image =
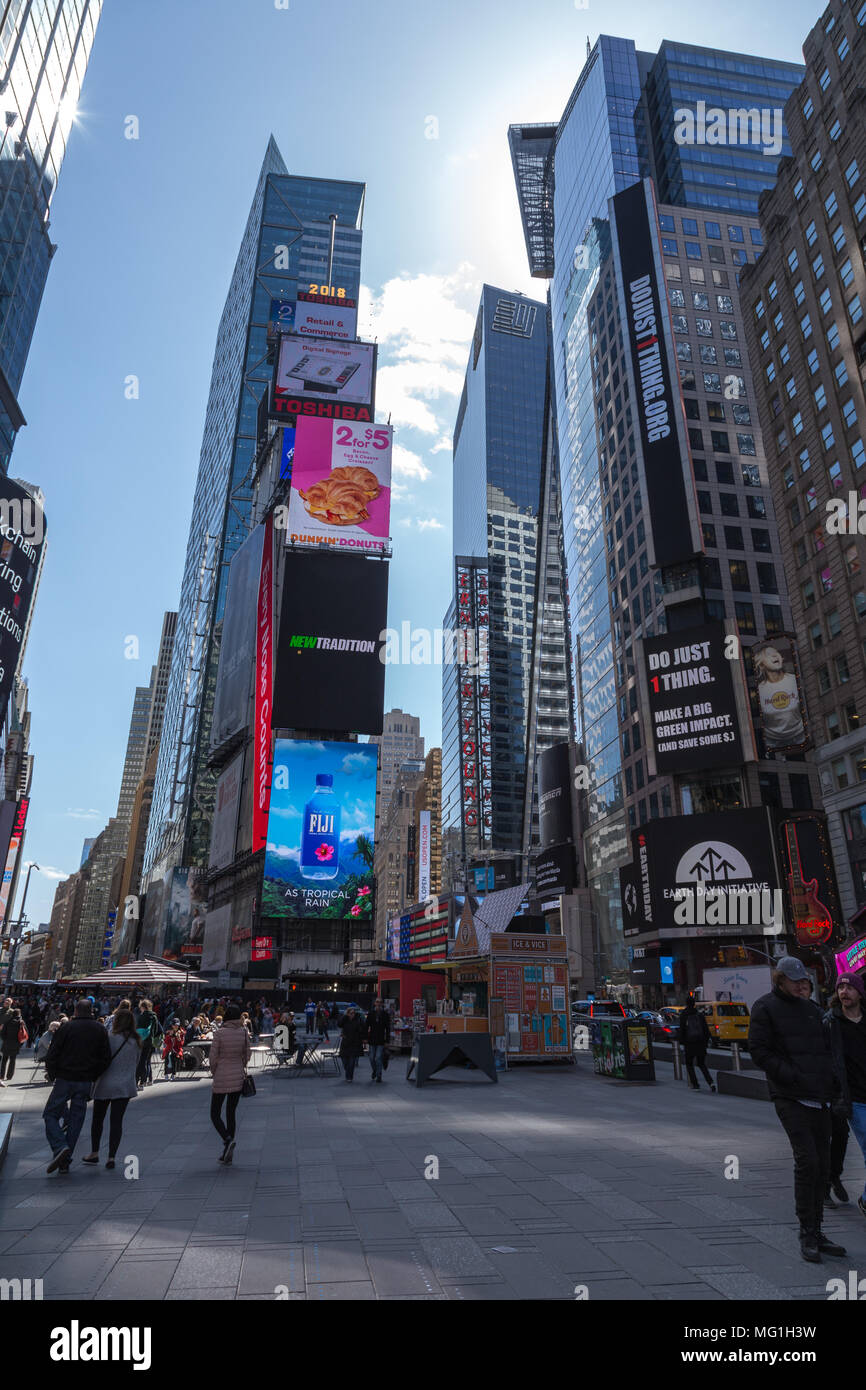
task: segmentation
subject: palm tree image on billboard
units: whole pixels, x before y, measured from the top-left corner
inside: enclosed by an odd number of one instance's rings
[[[375,797],[378,747],[368,744],[277,739],[275,748],[262,899],[262,918],[368,919],[372,916]]]

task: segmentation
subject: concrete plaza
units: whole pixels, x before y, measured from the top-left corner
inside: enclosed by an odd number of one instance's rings
[[[47,1149],[40,1115],[49,1088],[14,1084],[0,1094],[0,1108],[15,1113],[11,1146],[0,1180],[0,1279],[42,1279],[45,1300],[204,1299],[290,1299],[546,1300],[585,1296],[592,1300],[824,1300],[827,1279],[866,1269],[866,1222],[856,1207],[864,1166],[855,1141],[849,1145],[846,1179],[852,1203],[826,1215],[825,1231],[847,1247],[849,1256],[809,1266],[799,1258],[793,1210],[790,1150],[772,1107],[764,1102],[688,1091],[662,1063],[656,1085],[642,1086],[597,1077],[585,1057],[573,1068],[514,1068],[494,1086],[475,1073],[452,1071],[420,1090],[405,1081],[405,1060],[391,1064],[383,1085],[370,1084],[368,1063],[362,1060],[352,1086],[337,1078],[265,1070],[256,1074],[259,1095],[240,1104],[237,1152],[231,1168],[216,1163],[221,1146],[209,1120],[210,1083],[206,1078],[157,1083],[130,1103],[116,1171],[88,1167],[79,1160],[89,1149],[89,1112],[69,1177],[46,1176]],[[138,1162],[139,1178],[123,1176],[129,1155]],[[29,1057],[18,1072],[30,1076]]]

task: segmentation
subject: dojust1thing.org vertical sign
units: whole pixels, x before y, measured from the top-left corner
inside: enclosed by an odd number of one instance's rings
[[[670,348],[667,301],[660,296],[660,258],[658,252],[658,225],[651,182],[645,180],[626,189],[611,200],[618,288],[625,320],[641,446],[642,483],[650,520],[648,543],[650,564],[664,567],[679,564],[702,551],[694,481],[685,433],[682,402],[678,383],[674,387]]]

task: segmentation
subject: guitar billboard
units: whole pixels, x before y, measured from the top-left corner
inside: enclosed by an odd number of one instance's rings
[[[790,917],[798,944],[802,946],[816,946],[827,942],[833,937],[840,941],[845,935],[825,817],[815,812],[778,812],[777,817],[777,843]]]

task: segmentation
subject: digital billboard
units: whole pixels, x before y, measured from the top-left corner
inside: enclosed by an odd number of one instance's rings
[[[45,520],[42,508],[25,489],[5,475],[0,482],[0,724],[4,718],[9,697],[17,670],[45,540]]]
[[[421,811],[419,818],[418,841],[418,881],[417,896],[419,901],[424,902],[431,894],[431,811]]]
[[[294,427],[284,426],[282,430],[282,435],[280,451],[280,468],[279,477],[281,481],[292,477],[295,447],[296,431]]]
[[[388,564],[355,555],[333,556],[326,553],[289,552],[285,558],[281,620],[275,670],[272,723],[274,728],[381,734],[383,726],[385,667],[380,636],[387,624]]]
[[[743,748],[742,727],[747,721],[747,696],[736,636],[733,659],[726,655],[728,634],[723,623],[710,623],[643,640],[642,705],[649,713],[655,776],[735,764],[754,757],[754,748]]]
[[[343,342],[332,339],[286,335],[281,338],[277,357],[272,402],[272,413],[278,417],[293,416],[308,416],[369,422],[373,421],[376,356],[376,345],[359,341]]]
[[[170,880],[166,879],[163,900],[162,957],[171,960],[179,960],[201,955],[205,928],[207,893],[204,870],[186,867],[174,867]]]
[[[209,857],[209,870],[220,869],[231,863],[235,855],[239,802],[241,791],[245,751],[241,751],[222,772],[217,783],[211,834]]]
[[[324,543],[339,547],[383,551],[389,536],[392,443],[393,431],[389,426],[355,425],[340,421],[302,418],[297,420],[288,521],[287,540],[290,545],[320,545]]]
[[[788,634],[779,634],[750,646],[748,652],[752,673],[751,681],[754,723],[768,754],[802,753],[811,744],[804,708],[795,643]]]
[[[777,811],[776,816],[780,860],[784,874],[790,915],[798,943],[805,946],[826,943],[835,934],[837,940],[845,935],[825,817],[821,813]]]
[[[373,744],[277,739],[275,748],[262,899],[262,918],[371,919],[374,887],[373,869],[375,801],[378,746]]]
[[[651,922],[645,925],[642,913],[638,867],[637,863],[619,868],[620,894],[624,937],[639,935]]]
[[[538,788],[539,841],[542,848],[562,844],[574,838],[571,807],[571,785],[570,752],[568,743],[560,743],[542,751],[538,757],[537,766]]]
[[[221,626],[218,669],[211,732],[211,749],[218,748],[235,734],[246,727],[249,715],[249,702],[256,636],[255,607],[261,572],[265,526],[260,524],[233,555],[229,571],[225,610]]]
[[[270,308],[267,330],[268,342],[272,342],[281,334],[294,332],[295,312],[295,300],[285,298],[272,298]]]
[[[201,959],[199,969],[204,972],[216,972],[223,971],[228,963],[231,928],[231,917],[232,909],[229,903],[209,912],[206,916]]]
[[[536,896],[541,897],[558,896],[571,891],[575,884],[575,864],[574,847],[570,844],[550,845],[534,857],[534,868],[536,884]]]
[[[341,300],[336,304],[327,304],[299,295],[295,310],[292,332],[302,336],[354,341],[357,335],[357,308],[353,300]]]
[[[668,305],[661,268],[657,213],[651,182],[646,178],[614,196],[609,204],[620,301],[625,319],[626,348],[633,380],[632,407],[637,417],[641,446],[638,459],[644,502],[648,509],[647,539],[650,565],[664,567],[681,563],[703,551],[693,471],[685,433],[684,412],[672,349]]]

